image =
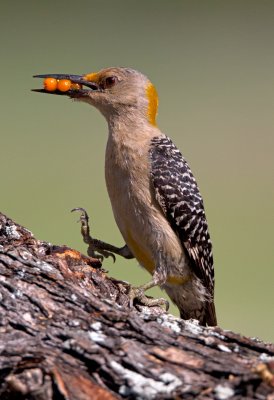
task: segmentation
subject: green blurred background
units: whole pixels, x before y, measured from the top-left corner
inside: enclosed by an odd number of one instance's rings
[[[94,236],[117,245],[123,242],[114,221],[104,182],[104,151],[107,138],[107,126],[102,116],[94,109],[84,104],[73,102],[66,98],[33,93],[29,89],[42,87],[42,81],[32,79],[32,74],[53,73],[86,73],[110,66],[130,66],[148,75],[158,89],[160,100],[158,123],[160,128],[172,137],[191,165],[204,198],[214,248],[216,277],[216,302],[219,324],[223,327],[250,336],[258,336],[265,340],[274,340],[273,308],[274,304],[273,233],[274,167],[273,162],[274,7],[274,1],[199,1],[123,0],[25,1],[0,2],[1,81],[1,133],[0,150],[1,186],[1,211],[33,231],[36,237],[58,244],[65,244],[85,252],[87,247],[82,243],[77,215],[70,214],[70,209],[77,206],[85,207],[90,214]],[[103,264],[111,275],[137,284],[147,281],[148,275],[139,268],[136,261],[126,261],[119,258],[114,265],[109,259]],[[161,295],[160,289],[150,291],[155,296]],[[171,312],[178,313],[173,306]]]

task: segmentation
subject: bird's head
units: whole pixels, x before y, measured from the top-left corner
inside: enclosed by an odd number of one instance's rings
[[[34,90],[41,92],[66,95],[74,99],[88,103],[99,109],[108,121],[115,115],[126,116],[133,113],[141,118],[145,118],[151,125],[156,125],[156,118],[158,106],[158,96],[155,88],[146,76],[135,70],[128,68],[108,68],[97,72],[90,73],[83,75],[55,74],[37,75],[34,77],[43,78],[50,77],[57,80],[67,79],[74,84],[81,84],[75,89],[72,84],[71,89],[64,91],[59,90],[49,91],[42,89]]]

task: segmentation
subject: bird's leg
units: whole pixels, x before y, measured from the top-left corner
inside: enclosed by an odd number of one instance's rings
[[[162,263],[160,261],[159,267],[155,269],[152,280],[138,287],[131,287],[130,292],[129,290],[130,305],[132,308],[134,300],[136,300],[140,303],[146,306],[164,306],[167,312],[169,308],[169,302],[162,298],[156,299],[150,298],[145,295],[145,291],[152,288],[156,286],[160,286],[164,284],[166,280],[166,274],[161,272],[163,272],[161,267]],[[160,254],[160,260],[162,258]]]
[[[88,248],[87,252],[90,257],[98,258],[102,260],[105,258],[112,257],[114,262],[116,259],[114,253],[128,259],[134,258],[130,250],[126,245],[121,248],[111,245],[100,240],[92,238],[90,234],[89,219],[88,215],[84,208],[74,208],[71,212],[78,211],[81,213],[80,218],[81,228],[81,232],[84,242],[88,244]]]

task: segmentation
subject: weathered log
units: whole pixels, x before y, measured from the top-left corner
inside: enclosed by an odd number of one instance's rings
[[[106,399],[194,399],[274,399],[274,346],[218,328],[207,328],[199,326],[195,321],[184,321],[168,314],[158,307],[150,308],[140,306],[130,309],[128,295],[129,284],[108,277],[99,260],[87,257],[72,249],[56,246],[35,239],[31,232],[0,213],[0,399],[35,399],[40,400],[63,399],[67,400]]]

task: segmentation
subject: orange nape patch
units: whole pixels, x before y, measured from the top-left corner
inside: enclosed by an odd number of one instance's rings
[[[153,125],[156,126],[156,119],[158,108],[158,95],[156,90],[154,86],[150,81],[146,88],[146,93],[148,100],[148,107],[147,114],[149,122]]]

